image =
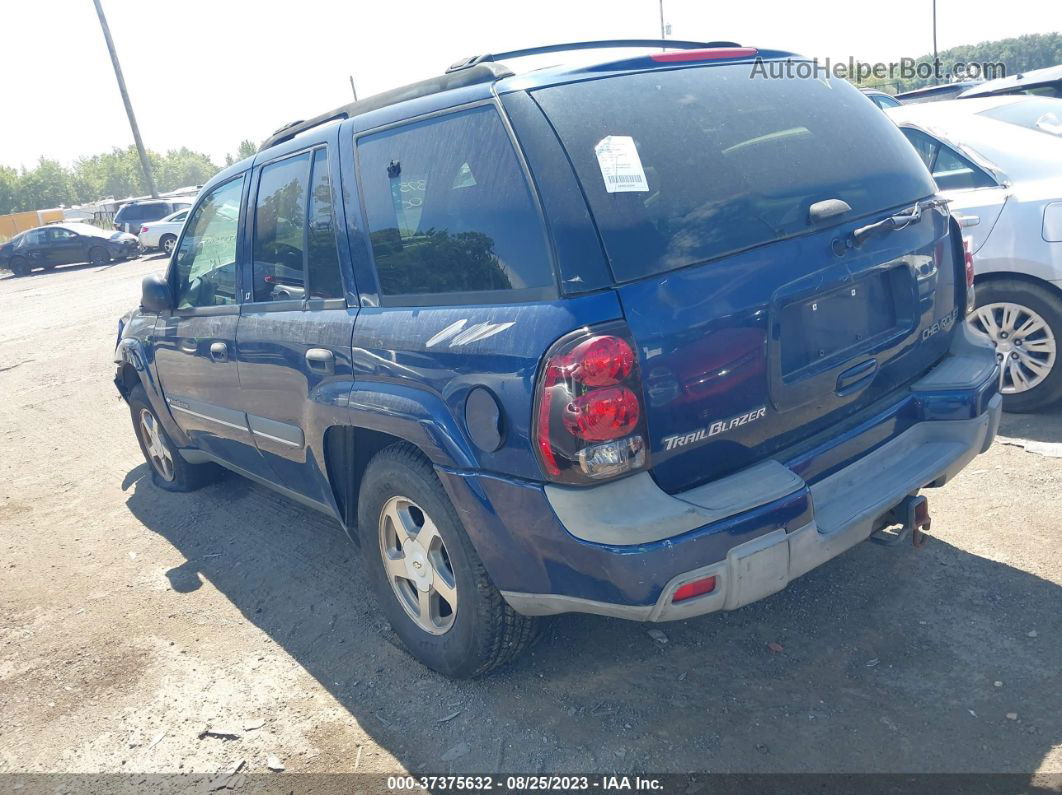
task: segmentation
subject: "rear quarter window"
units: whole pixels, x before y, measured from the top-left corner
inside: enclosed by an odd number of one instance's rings
[[[556,289],[542,225],[520,164],[496,110],[491,106],[458,112],[361,137],[358,141],[359,172],[373,256],[383,300],[393,306],[466,301],[532,300]]]
[[[752,78],[749,64],[650,71],[539,89],[532,94],[554,125],[576,169],[603,238],[616,280],[625,281],[682,267],[809,231],[808,208],[815,202],[838,197],[853,207],[845,221],[917,200],[936,191],[927,170],[892,122],[852,86],[842,80]],[[643,190],[609,193],[595,149],[607,136],[632,137],[647,182]]]

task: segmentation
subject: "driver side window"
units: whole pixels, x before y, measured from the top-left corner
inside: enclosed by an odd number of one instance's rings
[[[216,187],[196,208],[190,218],[176,258],[175,275],[176,305],[178,309],[229,305],[236,303],[236,248],[243,180],[242,176]]]

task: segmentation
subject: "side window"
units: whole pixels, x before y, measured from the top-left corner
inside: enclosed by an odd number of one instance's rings
[[[358,141],[358,155],[369,233],[381,291],[384,296],[411,296],[537,289],[554,284],[540,220],[514,150],[494,107],[485,107],[432,119],[364,137]]]
[[[255,302],[301,299],[305,296],[304,282],[305,219],[306,215],[310,154],[304,153],[265,166],[261,171],[255,213],[253,260],[253,298]]]
[[[939,144],[936,140],[921,132],[910,128],[901,128],[901,130],[913,146],[920,157],[928,169],[932,170]]]
[[[996,184],[982,169],[954,150],[942,144],[932,170],[932,174],[941,190],[957,190],[991,187]]]
[[[995,186],[995,181],[979,167],[950,147],[921,131],[908,128],[901,128],[904,134],[912,144],[931,173],[940,190],[961,190]]]
[[[344,295],[337,250],[332,195],[328,170],[327,150],[319,149],[314,152],[308,220],[308,269],[309,297],[314,298],[340,298]]]
[[[177,255],[174,276],[174,285],[177,309],[184,309],[234,304],[236,300],[236,258],[237,236],[243,181],[242,176],[215,188],[204,198],[191,215]]]
[[[183,211],[170,218],[171,222],[183,222],[187,217],[189,211]]]

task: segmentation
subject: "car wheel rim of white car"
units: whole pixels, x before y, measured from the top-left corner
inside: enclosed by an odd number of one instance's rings
[[[992,342],[996,349],[997,357],[1002,369],[1001,391],[1005,394],[1016,394],[1026,392],[1038,386],[1050,375],[1056,361],[1056,338],[1050,326],[1038,313],[1025,306],[1011,302],[996,302],[979,307],[968,319],[971,329]]]

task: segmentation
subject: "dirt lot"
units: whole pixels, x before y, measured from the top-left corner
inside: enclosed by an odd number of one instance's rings
[[[1062,771],[1062,456],[1062,416],[1004,417],[1003,434],[1043,443],[1036,453],[1000,442],[944,489],[930,493],[934,536],[924,550],[862,545],[762,602],[737,612],[662,626],[668,642],[655,641],[641,624],[578,616],[555,619],[533,654],[487,680],[455,684],[427,670],[397,648],[371,603],[355,550],[332,522],[234,476],[191,496],[154,489],[111,381],[115,322],[138,298],[140,277],[163,266],[158,257],[100,268],[68,268],[20,279],[0,279],[0,771],[216,772],[242,760],[246,771],[265,773],[272,754],[290,771],[874,771]],[[200,735],[207,726],[236,736]]]

